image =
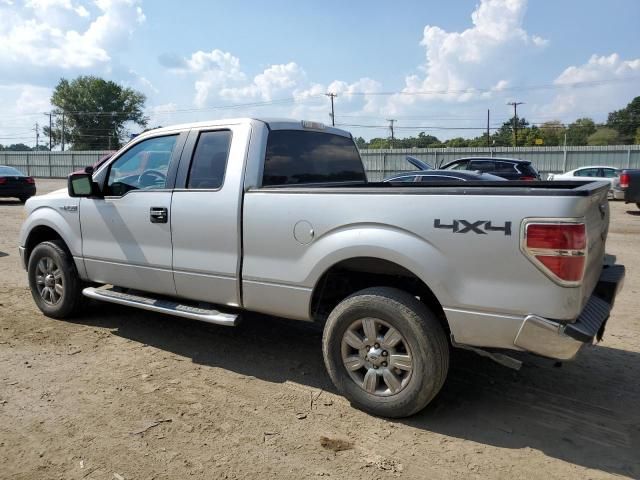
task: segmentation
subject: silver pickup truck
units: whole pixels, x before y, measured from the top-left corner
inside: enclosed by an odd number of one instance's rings
[[[356,406],[374,414],[391,417],[409,416],[423,408],[440,390],[447,376],[450,347],[464,347],[503,361],[505,350],[525,351],[554,359],[571,360],[582,346],[600,339],[625,271],[604,253],[609,221],[606,182],[494,182],[370,183],[350,133],[316,123],[285,120],[240,119],[183,125],[152,130],[137,137],[101,165],[69,176],[68,189],[29,199],[19,247],[34,300],[45,315],[61,319],[77,312],[85,297],[222,325],[235,325],[245,310],[324,325],[323,350],[326,367],[335,387]]]

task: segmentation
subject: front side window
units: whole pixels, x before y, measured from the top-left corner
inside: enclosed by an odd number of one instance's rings
[[[178,136],[173,135],[169,136],[157,137],[137,143],[116,160],[110,167],[106,195],[121,196],[132,190],[145,190],[162,189],[166,187],[167,173],[173,150],[175,146]]]
[[[602,169],[603,172],[602,176],[606,178],[614,178],[619,176],[619,171],[615,169],[611,168],[606,168]]]
[[[468,161],[465,160],[458,163],[456,163],[448,167],[447,168],[447,169],[454,170],[466,170],[468,166]]]
[[[351,138],[328,133],[300,130],[273,130],[269,134],[264,165],[263,186],[343,182],[366,182],[366,174],[356,146]]]
[[[193,156],[188,179],[187,186],[190,189],[217,189],[222,186],[225,174],[231,139],[231,132],[227,130],[220,131],[212,131],[200,133]]]

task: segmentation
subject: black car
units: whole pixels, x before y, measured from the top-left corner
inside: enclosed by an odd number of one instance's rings
[[[37,192],[34,178],[23,174],[22,172],[13,167],[7,166],[0,166],[0,198],[12,197],[17,198],[23,203]]]
[[[419,183],[441,181],[441,182],[450,181],[505,181],[504,178],[489,174],[470,171],[433,170],[423,170],[419,171],[406,172],[383,180],[385,182],[421,182]]]
[[[506,158],[484,157],[471,157],[467,158],[461,158],[443,165],[440,169],[451,170],[468,170],[491,174],[510,180],[541,180],[540,175],[532,165],[530,161]]]
[[[412,165],[418,169],[417,171],[411,171],[400,173],[388,178],[384,179],[383,182],[433,182],[438,181],[442,182],[451,181],[455,182],[460,181],[504,181],[505,179],[497,176],[485,173],[469,171],[435,170],[427,163],[421,160],[411,156],[406,156],[406,160]]]

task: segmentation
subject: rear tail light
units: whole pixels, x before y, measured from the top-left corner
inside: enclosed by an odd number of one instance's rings
[[[0,177],[0,184],[5,184],[7,180],[6,178],[2,177]]]
[[[534,176],[523,176],[519,178],[521,179],[519,180],[528,181],[533,181],[538,179]]]
[[[585,223],[560,223],[530,223],[525,226],[523,249],[528,258],[544,273],[558,283],[565,285],[579,285],[583,280],[586,262],[587,243]]]
[[[31,184],[35,184],[35,181],[33,177],[27,177],[26,179],[26,183]]]
[[[620,188],[625,189],[629,187],[630,179],[630,177],[628,173],[624,172],[620,175],[619,180]]]

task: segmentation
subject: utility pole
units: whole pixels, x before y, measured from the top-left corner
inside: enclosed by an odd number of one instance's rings
[[[335,121],[334,102],[334,98],[338,96],[336,93],[329,93],[324,94],[329,97],[331,101],[331,111],[330,116],[332,120],[332,126],[335,126]]]
[[[52,149],[52,138],[53,134],[52,129],[52,113],[50,112],[48,113],[43,114],[46,115],[49,117],[49,151],[53,150]]]
[[[517,147],[517,106],[520,105],[524,104],[526,102],[508,102],[507,105],[512,105],[514,108],[513,131],[514,129],[514,147]]]
[[[398,120],[394,119],[387,119],[390,123],[391,140],[391,148],[394,148],[394,123]]]
[[[38,150],[39,142],[39,125],[36,121],[34,130],[36,134],[36,151]]]
[[[61,142],[61,151],[64,151],[65,149],[65,115],[63,110],[62,115],[62,123]]]
[[[487,122],[486,127],[487,127],[486,131],[487,135],[487,147],[490,148],[490,111],[488,108],[487,113]]]

